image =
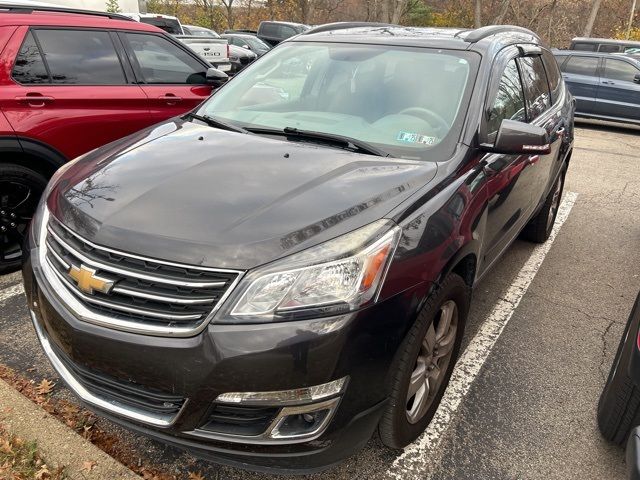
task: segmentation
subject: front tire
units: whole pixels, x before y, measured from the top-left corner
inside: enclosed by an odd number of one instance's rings
[[[47,179],[40,174],[23,166],[14,164],[0,164],[0,274],[9,273],[20,268],[22,257],[22,246],[27,233],[29,224],[42,194],[47,184]]]
[[[597,415],[599,428],[604,438],[619,445],[624,445],[632,429],[640,424],[640,390],[636,382],[640,379],[634,379],[629,376],[628,367],[632,353],[636,346],[636,337],[640,320],[640,295],[639,295],[622,337],[607,380],[599,401]]]
[[[470,303],[470,289],[461,277],[453,273],[448,275],[438,288],[430,296],[418,316],[401,349],[400,357],[396,364],[390,399],[379,423],[380,438],[385,445],[392,448],[402,448],[415,440],[422,433],[433,418],[448,383],[459,353],[461,341]]]

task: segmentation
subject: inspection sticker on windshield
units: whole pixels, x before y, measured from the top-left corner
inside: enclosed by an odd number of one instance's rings
[[[400,131],[397,137],[398,141],[409,143],[419,143],[427,145],[435,145],[440,140],[436,137],[422,135],[415,133]]]

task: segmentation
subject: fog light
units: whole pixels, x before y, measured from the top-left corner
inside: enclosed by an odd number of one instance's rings
[[[346,376],[340,379],[320,385],[290,390],[263,392],[239,392],[225,393],[218,396],[216,401],[223,403],[230,403],[252,405],[263,405],[267,404],[276,406],[295,405],[314,402],[333,397],[341,393],[346,382]]]

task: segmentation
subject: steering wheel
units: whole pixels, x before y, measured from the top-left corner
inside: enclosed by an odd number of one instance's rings
[[[449,124],[438,114],[430,110],[420,107],[411,107],[404,109],[397,114],[401,115],[404,114],[414,116],[425,120],[433,126],[439,129],[442,129],[442,133],[447,132],[450,128]]]

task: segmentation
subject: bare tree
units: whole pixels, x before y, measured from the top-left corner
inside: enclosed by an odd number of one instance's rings
[[[633,0],[632,3],[626,34],[625,38],[628,40],[630,37],[631,32],[633,25],[633,21],[634,19],[637,2],[637,0]]]
[[[227,25],[229,29],[233,29],[234,27],[234,15],[233,6],[234,0],[220,0],[223,5],[224,6],[226,11],[226,15]]]
[[[478,28],[482,26],[482,1],[480,0],[475,0],[474,22],[475,28]]]
[[[495,18],[493,22],[493,24],[502,24],[510,6],[510,0],[503,0],[500,10],[498,14]]]
[[[593,29],[602,1],[603,0],[593,0],[590,14],[586,25],[583,34],[586,37],[590,37],[592,33]]]

